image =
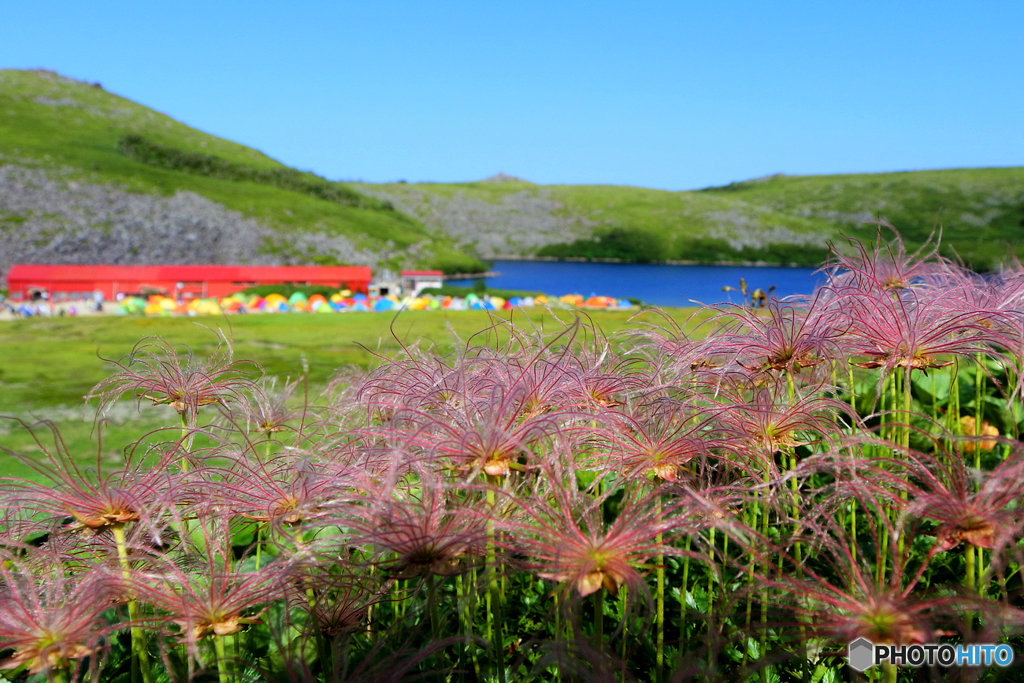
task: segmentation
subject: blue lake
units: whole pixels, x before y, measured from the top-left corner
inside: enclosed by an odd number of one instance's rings
[[[639,298],[646,304],[661,306],[690,306],[690,300],[708,304],[726,302],[741,303],[739,292],[722,292],[724,286],[738,287],[740,278],[745,278],[749,289],[776,287],[772,295],[779,298],[794,294],[809,294],[825,280],[821,274],[813,275],[814,269],[777,267],[665,265],[538,261],[500,261],[495,261],[492,270],[498,272],[499,276],[486,279],[487,286],[495,288],[541,291],[558,296],[575,293],[587,296],[597,295]],[[472,288],[474,280],[452,280],[445,284]]]

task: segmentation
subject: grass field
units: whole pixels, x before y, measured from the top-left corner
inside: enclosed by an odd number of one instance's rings
[[[84,463],[95,459],[100,448],[102,457],[120,458],[120,449],[146,431],[165,428],[176,419],[171,409],[143,404],[141,410],[127,403],[118,407],[105,427],[102,447],[94,429],[95,401],[87,407],[82,400],[92,388],[115,370],[113,362],[128,354],[140,339],[157,336],[171,343],[187,345],[200,358],[217,351],[217,329],[233,340],[234,358],[256,361],[268,375],[297,378],[307,366],[311,399],[316,396],[341,366],[366,368],[381,362],[377,354],[389,356],[401,351],[401,345],[419,343],[436,347],[443,352],[454,350],[457,338],[474,344],[495,343],[495,334],[476,335],[499,321],[483,311],[456,312],[407,311],[395,316],[372,313],[354,313],[332,316],[292,314],[201,318],[137,318],[133,317],[57,318],[30,318],[0,324],[0,400],[0,414],[29,422],[52,421],[76,459]],[[615,335],[633,317],[659,325],[664,319],[653,313],[595,310],[580,314],[595,322],[606,335]],[[527,321],[520,310],[511,316],[515,324],[553,329],[573,321],[576,311],[547,311],[533,308]],[[0,445],[17,452],[41,452],[29,432],[8,421],[0,426]],[[9,458],[1,475],[30,476],[29,469]],[[679,322],[687,321],[694,309],[666,309],[665,313]],[[153,438],[178,438],[174,431]],[[501,318],[508,321],[510,312],[501,312]]]

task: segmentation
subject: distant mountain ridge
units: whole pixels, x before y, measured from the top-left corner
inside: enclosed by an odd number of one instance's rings
[[[623,186],[585,185],[538,185],[502,172],[483,181],[463,183],[338,183],[288,167],[253,149],[201,132],[97,86],[44,71],[0,70],[0,273],[13,262],[200,263],[344,263],[441,268],[451,273],[483,270],[481,259],[540,256],[655,261],[819,263],[830,240],[842,248],[844,236],[873,238],[877,219],[894,224],[911,247],[923,242],[937,225],[942,227],[944,249],[979,267],[989,267],[1011,254],[1024,255],[1024,167],[822,176],[770,176],[702,190],[675,192]]]
[[[497,182],[394,184],[353,184],[362,192],[391,202],[396,208],[421,220],[429,229],[450,233],[456,245],[486,258],[531,255],[565,257],[614,258],[636,261],[675,260],[705,262],[754,261],[816,265],[824,258],[828,242],[847,249],[846,237],[874,239],[879,221],[892,224],[910,246],[922,245],[934,231],[942,234],[943,254],[956,255],[978,268],[990,268],[1013,254],[1024,257],[1024,167],[1011,167],[818,176],[773,175],[718,187],[678,192],[619,186],[573,185],[539,185],[513,179]]]

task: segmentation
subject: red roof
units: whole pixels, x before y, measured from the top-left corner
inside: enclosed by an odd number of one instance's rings
[[[402,276],[426,276],[443,277],[443,270],[403,270],[401,273]]]
[[[342,285],[357,291],[364,291],[372,278],[371,268],[364,266],[253,266],[231,265],[148,265],[144,266],[98,265],[45,265],[15,264],[8,273],[7,280],[9,292],[16,297],[29,295],[32,288],[39,287],[55,293],[77,293],[89,291],[100,291],[112,297],[119,293],[137,293],[145,290],[174,291],[186,297],[204,296],[222,296],[252,285],[269,285],[295,283],[335,287]]]
[[[336,280],[370,280],[371,270],[364,266],[253,266],[231,265],[157,265],[135,266],[113,265],[58,265],[14,264],[8,272],[8,281],[46,280],[75,281],[116,280],[120,279],[132,281],[165,280],[194,281],[222,281],[243,282],[267,280],[283,281]]]

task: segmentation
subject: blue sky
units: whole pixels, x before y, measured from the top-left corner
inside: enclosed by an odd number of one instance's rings
[[[93,82],[213,134],[253,146],[286,163],[336,179],[462,181],[480,179],[501,171],[541,183],[606,183],[688,190],[775,173],[813,174],[961,167],[1024,165],[1024,3],[1015,2],[617,2],[267,2],[8,2],[0,22],[0,67],[43,67]]]

